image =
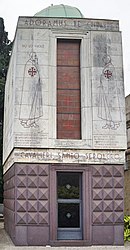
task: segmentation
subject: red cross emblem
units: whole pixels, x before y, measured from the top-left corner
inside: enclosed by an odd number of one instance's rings
[[[105,70],[104,72],[104,76],[108,79],[110,79],[112,76],[112,72],[108,70]]]
[[[37,74],[37,72],[35,68],[36,67],[32,67],[28,70],[28,74],[32,77]]]

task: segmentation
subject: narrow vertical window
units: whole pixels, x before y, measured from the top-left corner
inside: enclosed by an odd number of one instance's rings
[[[81,108],[80,85],[80,40],[62,39],[58,39],[57,42],[57,138],[60,139],[81,139]]]

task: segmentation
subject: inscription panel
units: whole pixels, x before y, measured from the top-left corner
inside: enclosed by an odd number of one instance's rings
[[[30,17],[20,17],[18,23],[18,28],[40,28],[49,29],[47,28],[56,29],[72,29],[77,30],[81,29],[86,30],[105,30],[112,31],[110,30],[118,31],[119,29],[119,22],[114,20],[104,20],[88,19],[84,18],[80,19],[67,18],[69,19],[53,18],[47,18],[37,17],[39,18],[34,17],[28,18]]]
[[[119,147],[121,148],[119,149],[124,149],[126,145],[126,138],[124,134],[124,136],[122,135],[105,135],[101,134],[103,135],[97,134],[99,135],[93,135],[93,148],[97,149],[100,148],[100,149],[102,148],[111,149],[115,149]],[[121,140],[122,144],[120,142]]]
[[[29,162],[34,163],[68,163],[97,164],[124,164],[125,160],[125,153],[124,151],[114,150],[101,150],[103,151],[97,150],[75,150],[55,149],[15,149],[12,153],[9,159],[6,163],[4,167],[4,172],[6,172],[14,162],[29,163]]]

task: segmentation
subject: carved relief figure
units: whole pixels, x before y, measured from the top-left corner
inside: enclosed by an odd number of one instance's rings
[[[114,66],[111,61],[111,57],[109,55],[105,55],[103,58],[104,67],[101,74],[100,79],[99,94],[98,113],[98,117],[102,119],[105,123],[103,127],[101,128],[106,129],[112,129],[116,130],[120,126],[121,120],[121,113],[119,99],[119,90],[117,85],[116,72]]]
[[[24,128],[37,127],[38,127],[38,122],[39,118],[43,115],[42,104],[42,89],[40,75],[39,67],[38,62],[38,58],[35,52],[31,52],[29,56],[29,58],[24,67],[24,74],[22,88],[21,96],[20,105],[19,119],[21,124]],[[28,78],[30,77],[31,79]]]

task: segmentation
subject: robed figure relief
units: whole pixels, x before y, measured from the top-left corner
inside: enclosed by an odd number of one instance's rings
[[[121,120],[121,113],[119,99],[119,89],[117,85],[116,72],[114,66],[111,61],[111,57],[109,55],[105,55],[103,58],[104,67],[101,74],[100,78],[99,93],[98,113],[98,117],[104,120],[104,124],[102,128],[105,129],[111,129],[116,130],[120,126]]]
[[[26,63],[24,68],[24,72],[22,88],[20,104],[20,106],[19,118],[21,125],[25,128],[35,127],[34,128],[38,127],[38,121],[41,116],[43,116],[42,103],[42,89],[40,75],[39,67],[38,62],[38,58],[35,52],[31,52],[28,60]]]

